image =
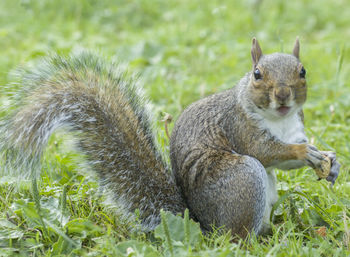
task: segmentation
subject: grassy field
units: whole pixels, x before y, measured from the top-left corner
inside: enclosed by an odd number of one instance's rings
[[[42,166],[41,179],[33,188],[33,181],[4,176],[0,177],[0,256],[204,256],[350,256],[350,250],[350,126],[350,53],[349,49],[350,27],[350,4],[348,0],[291,1],[253,0],[246,1],[192,0],[165,1],[157,0],[121,1],[103,0],[97,1],[85,0],[1,0],[0,6],[0,103],[4,107],[3,116],[10,108],[6,91],[19,86],[12,84],[16,69],[24,65],[32,65],[43,56],[52,53],[68,54],[82,48],[91,49],[110,59],[128,65],[130,71],[140,74],[142,83],[154,106],[159,129],[159,139],[167,152],[168,143],[161,120],[165,113],[170,113],[175,119],[188,104],[204,96],[232,87],[251,67],[250,49],[252,36],[258,37],[264,53],[280,51],[291,52],[296,36],[301,38],[301,58],[307,71],[309,89],[305,112],[306,132],[312,143],[322,150],[335,150],[342,166],[341,173],[333,188],[325,181],[318,181],[313,171],[308,168],[290,171],[277,171],[280,200],[275,207],[273,218],[273,235],[232,242],[230,235],[215,233],[204,236],[194,222],[162,213],[163,221],[153,234],[138,231],[136,223],[124,220],[112,208],[102,203],[105,198],[98,188],[95,176],[79,163],[79,156],[59,133],[51,137]]]

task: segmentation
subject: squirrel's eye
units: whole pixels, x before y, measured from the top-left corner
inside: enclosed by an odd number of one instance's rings
[[[259,69],[257,67],[254,72],[254,76],[256,80],[257,80],[261,79],[262,75],[261,77],[261,73]]]
[[[305,78],[306,74],[306,71],[303,66],[300,71],[300,78]]]

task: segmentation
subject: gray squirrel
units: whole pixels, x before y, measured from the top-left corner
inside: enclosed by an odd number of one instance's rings
[[[292,169],[307,165],[315,169],[322,169],[327,156],[331,161],[331,167],[325,179],[334,183],[338,175],[340,167],[334,152],[321,152],[314,146],[310,145],[304,131],[302,106],[306,99],[306,72],[299,59],[299,40],[297,39],[292,54],[276,53],[264,56],[257,40],[253,38],[251,52],[253,67],[233,88],[207,97],[191,104],[179,117],[174,127],[170,141],[170,153],[171,167],[166,161],[157,141],[147,101],[134,80],[117,71],[118,67],[89,52],[83,52],[66,58],[55,56],[38,66],[24,73],[19,91],[14,94],[15,109],[0,122],[0,154],[8,172],[20,171],[29,172],[32,177],[40,166],[40,159],[52,132],[62,127],[70,131],[77,131],[78,146],[85,155],[91,166],[99,175],[102,186],[108,188],[113,198],[131,216],[137,208],[142,226],[145,230],[152,230],[160,221],[160,209],[177,214],[188,208],[192,218],[200,223],[203,230],[210,231],[213,226],[222,227],[243,238],[251,232],[258,234],[266,232],[269,227],[269,219],[272,206],[277,200],[276,179],[273,168]]]

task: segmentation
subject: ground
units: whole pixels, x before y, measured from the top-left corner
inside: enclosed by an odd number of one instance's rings
[[[153,105],[159,131],[158,139],[162,143],[164,151],[168,151],[168,141],[161,121],[165,113],[171,114],[175,119],[188,104],[204,96],[232,87],[251,67],[250,49],[252,36],[257,37],[264,53],[280,52],[291,53],[296,36],[300,37],[301,47],[300,57],[307,71],[308,87],[308,100],[305,106],[305,123],[307,135],[319,149],[336,151],[339,161],[342,165],[341,173],[333,188],[325,180],[318,181],[314,171],[308,168],[291,171],[277,171],[278,187],[280,199],[274,209],[272,235],[234,242],[228,234],[213,233],[205,236],[201,234],[197,225],[187,220],[164,213],[162,225],[154,232],[144,233],[137,230],[137,224],[122,219],[113,209],[101,203],[104,198],[100,193],[94,176],[83,170],[77,162],[81,158],[66,142],[66,137],[58,133],[52,137],[46,152],[40,179],[35,183],[6,176],[0,177],[0,255],[45,256],[65,255],[114,256],[266,256],[350,256],[350,180],[349,175],[350,155],[350,96],[349,73],[350,6],[347,0],[327,1],[274,1],[270,0],[224,1],[181,0],[177,1],[145,0],[136,1],[106,0],[96,1],[2,0],[0,4],[0,103],[4,107],[0,115],[5,115],[10,109],[6,95],[9,90],[21,86],[12,84],[18,67],[32,65],[43,56],[54,53],[67,54],[82,48],[91,49],[123,65],[128,65],[130,71],[138,74]]]

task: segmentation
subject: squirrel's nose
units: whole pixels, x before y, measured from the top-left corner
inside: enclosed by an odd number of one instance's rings
[[[284,103],[287,101],[291,94],[291,91],[289,87],[285,86],[278,86],[274,91],[274,95],[276,99],[278,102],[283,104]]]

